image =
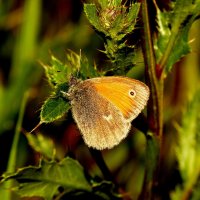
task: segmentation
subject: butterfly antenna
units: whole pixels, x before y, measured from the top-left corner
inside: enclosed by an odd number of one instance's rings
[[[41,125],[43,123],[39,122],[30,132],[31,133],[35,132]]]

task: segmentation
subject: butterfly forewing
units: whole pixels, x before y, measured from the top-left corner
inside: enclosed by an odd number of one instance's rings
[[[105,78],[99,78],[91,79],[93,82],[94,86],[99,94],[101,95],[113,104],[118,109],[121,111],[125,119],[130,120],[130,121],[134,119],[139,114],[146,104],[149,97],[149,90],[147,86],[141,82],[137,80],[132,79],[123,77],[107,77]]]

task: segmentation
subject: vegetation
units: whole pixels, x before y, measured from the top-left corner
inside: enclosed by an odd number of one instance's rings
[[[200,183],[200,112],[199,49],[200,44],[199,33],[200,0],[179,0],[162,2],[154,0],[150,1],[145,0],[141,1],[101,0],[84,3],[77,1],[53,1],[43,2],[39,0],[10,1],[0,2],[0,30],[2,35],[0,50],[0,166],[1,173],[0,196],[3,200],[17,199],[92,199],[109,200],[124,199],[131,200],[196,200],[200,199],[199,187]],[[71,74],[83,79],[100,76],[113,75],[126,76],[142,80],[149,86],[151,95],[146,110],[132,122],[133,127],[126,139],[113,149],[100,151],[88,148],[84,143],[71,116],[70,105],[67,99],[62,96],[63,92],[68,90]]]

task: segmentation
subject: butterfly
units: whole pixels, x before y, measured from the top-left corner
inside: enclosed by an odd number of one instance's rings
[[[85,143],[90,147],[100,150],[106,149],[110,149],[119,144],[127,135],[130,130],[131,126],[131,121],[136,118],[139,114],[144,108],[147,103],[150,94],[148,86],[142,82],[137,80],[126,77],[114,76],[108,77],[101,77],[93,78],[82,81],[75,78],[71,79],[69,84],[70,86],[68,91],[67,96],[71,104],[72,112],[73,117],[83,137]]]

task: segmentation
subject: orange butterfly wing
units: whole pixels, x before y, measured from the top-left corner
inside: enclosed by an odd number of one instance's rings
[[[140,113],[147,103],[149,96],[149,88],[143,83],[137,80],[125,77],[117,77],[113,76],[115,77],[108,77],[94,78],[89,80],[93,82],[93,85],[96,89],[98,93],[99,94],[112,103],[115,107],[121,111],[125,119],[129,120],[130,121],[137,117],[139,113]]]

